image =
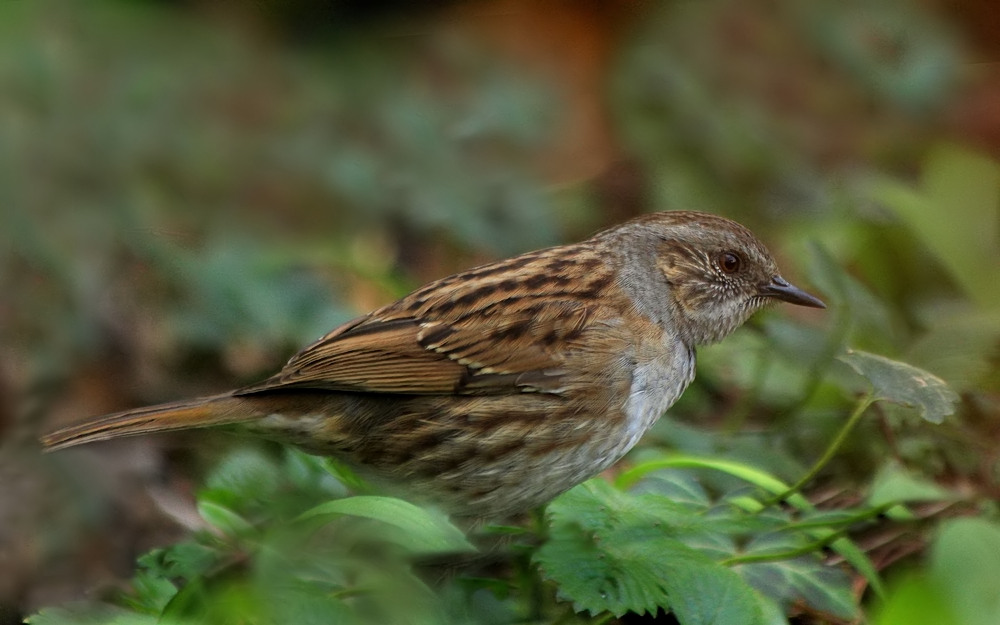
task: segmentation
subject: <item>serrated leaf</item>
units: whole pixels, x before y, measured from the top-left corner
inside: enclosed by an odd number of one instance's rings
[[[757,486],[774,495],[779,495],[788,491],[788,485],[770,474],[745,464],[721,459],[677,455],[646,462],[622,473],[615,482],[621,487],[631,485],[649,473],[665,468],[685,467],[717,470],[733,475]],[[883,585],[876,569],[864,551],[847,538],[840,538],[828,546],[842,556],[870,582],[874,591],[878,594],[883,593]],[[800,494],[796,493],[788,497],[786,503],[801,511],[812,512],[815,508]],[[745,510],[756,513],[764,507],[759,501],[751,498],[738,498],[730,501]],[[818,528],[810,533],[817,540],[826,539],[832,530]]]
[[[546,513],[554,525],[575,524],[589,531],[602,531],[628,523],[636,525],[643,524],[652,527],[670,526],[676,533],[687,527],[695,531],[704,531],[703,517],[699,511],[692,511],[688,506],[657,495],[634,495],[620,491],[602,479],[594,479],[581,484],[560,496],[548,506]]]
[[[311,509],[300,516],[300,520],[321,517],[353,516],[374,519],[404,531],[395,541],[415,553],[450,553],[475,551],[475,547],[471,545],[460,530],[450,523],[445,516],[396,498],[377,496],[355,496],[327,502]]]
[[[765,624],[764,616],[759,598],[755,590],[733,571],[685,546],[687,558],[682,557],[683,550],[676,551],[672,559],[670,553],[663,553],[662,557],[671,558],[665,567],[667,576],[665,584],[674,614],[682,625],[725,625],[733,623],[744,623],[748,625]]]
[[[544,576],[558,583],[560,596],[573,602],[575,609],[596,614],[607,611],[619,616],[627,612],[654,614],[659,607],[673,611],[683,625],[718,623],[762,623],[755,594],[737,574],[677,540],[622,528],[609,534],[590,537],[581,532],[561,532],[555,535],[535,554]]]
[[[577,610],[595,614],[607,611],[619,616],[627,612],[654,613],[660,607],[671,610],[683,625],[701,625],[731,623],[764,624],[759,596],[736,573],[674,537],[680,534],[689,536],[699,531],[696,521],[701,516],[688,513],[683,507],[657,495],[632,496],[616,490],[601,480],[592,480],[573,489],[550,505],[549,516],[552,526],[549,540],[536,553],[535,558],[545,577],[558,583],[560,596],[572,601]]]
[[[123,598],[123,602],[138,612],[159,615],[178,593],[178,588],[173,582],[179,579],[186,581],[196,580],[210,569],[218,562],[219,553],[210,547],[194,542],[182,542],[163,549],[156,549],[145,554],[137,560],[140,568],[134,576],[132,582],[133,592]]]
[[[155,615],[159,615],[162,610],[177,593],[178,589],[169,579],[156,575],[148,571],[140,571],[133,576],[132,585],[134,596],[126,596],[122,601],[138,612]]]
[[[918,409],[922,418],[933,423],[942,423],[945,417],[954,412],[954,405],[958,400],[958,395],[941,379],[928,372],[908,364],[866,352],[854,350],[849,350],[837,357],[867,379],[873,386],[874,398],[900,404]]]

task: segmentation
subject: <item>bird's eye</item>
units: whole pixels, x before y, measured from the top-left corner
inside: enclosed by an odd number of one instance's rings
[[[718,263],[723,272],[730,274],[737,272],[741,268],[742,262],[740,257],[736,254],[732,252],[723,252],[718,259]]]

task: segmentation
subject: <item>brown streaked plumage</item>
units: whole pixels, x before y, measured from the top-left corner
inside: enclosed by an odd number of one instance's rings
[[[745,227],[720,217],[691,211],[649,214],[603,232],[583,242],[530,253],[479,267],[430,283],[398,301],[337,328],[293,357],[278,374],[256,385],[219,395],[111,414],[56,431],[42,438],[49,449],[137,434],[207,426],[236,425],[249,432],[341,458],[375,480],[403,486],[413,497],[434,500],[460,516],[496,517],[538,505],[611,465],[629,450],[693,379],[695,345],[721,340],[772,299],[821,308],[823,303],[782,280],[767,249]]]

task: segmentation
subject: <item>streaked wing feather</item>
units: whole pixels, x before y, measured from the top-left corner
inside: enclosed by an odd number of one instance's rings
[[[574,349],[574,341],[599,315],[600,304],[593,291],[611,284],[611,271],[597,261],[588,264],[587,280],[580,280],[573,261],[560,260],[558,267],[565,272],[576,272],[577,279],[571,280],[553,268],[554,253],[544,251],[489,265],[431,283],[397,302],[340,327],[294,356],[278,375],[258,385],[243,389],[242,394],[297,388],[409,394],[501,394],[536,391],[557,392],[561,388],[562,366],[567,350]],[[506,270],[516,262],[516,281]]]
[[[417,339],[421,324],[415,319],[382,320],[371,315],[360,323],[352,322],[350,328],[340,328],[300,352],[289,361],[279,374],[261,384],[244,389],[241,394],[287,388],[309,388],[329,390],[424,394],[451,393],[467,369],[463,365],[422,348]]]

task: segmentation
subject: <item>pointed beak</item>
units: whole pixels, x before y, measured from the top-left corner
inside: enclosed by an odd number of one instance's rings
[[[782,276],[777,275],[772,278],[771,282],[761,287],[760,292],[763,296],[770,297],[793,304],[810,307],[819,308],[826,308],[826,306],[821,300],[814,296],[809,294],[787,282]]]

